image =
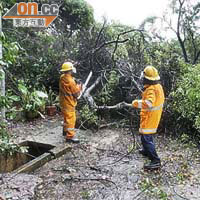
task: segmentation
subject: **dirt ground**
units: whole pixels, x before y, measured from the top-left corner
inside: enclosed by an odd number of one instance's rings
[[[40,200],[80,200],[84,199],[91,200],[152,200],[156,199],[167,200],[180,200],[184,199],[193,200],[200,200],[200,159],[199,150],[191,143],[184,143],[166,136],[160,134],[155,137],[157,149],[162,161],[162,167],[160,171],[145,172],[142,165],[149,160],[138,154],[138,150],[140,147],[140,137],[136,132],[131,134],[128,129],[112,129],[106,128],[95,132],[89,131],[79,131],[78,135],[81,139],[81,144],[72,144],[72,151],[57,159],[51,161],[30,174],[21,174],[13,176],[12,174],[5,174],[1,175],[0,188],[0,193],[4,199],[23,200],[29,199]],[[19,141],[31,135],[36,135],[58,126],[61,126],[61,116],[53,118],[48,118],[44,120],[39,120],[29,123],[18,123],[17,125],[11,124],[10,130],[14,136],[14,141]],[[62,137],[62,133],[58,133]]]

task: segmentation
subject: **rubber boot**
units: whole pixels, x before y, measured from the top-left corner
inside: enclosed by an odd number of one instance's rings
[[[161,166],[161,162],[158,160],[154,161],[152,161],[148,164],[144,165],[144,169],[150,170],[159,169]]]
[[[148,157],[148,155],[146,151],[142,149],[140,149],[139,152],[139,154],[144,155],[142,156]]]
[[[75,136],[71,138],[66,138],[66,142],[71,143],[80,143],[79,139]]]

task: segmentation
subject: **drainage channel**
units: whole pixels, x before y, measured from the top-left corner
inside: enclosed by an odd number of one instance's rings
[[[27,148],[28,152],[26,153],[20,153],[18,152],[10,156],[6,155],[5,157],[1,156],[0,161],[1,166],[0,169],[0,173],[12,172],[15,173],[26,173],[31,172],[40,167],[51,160],[55,159],[63,155],[71,150],[71,146],[56,146],[48,144],[36,142],[34,141],[25,141],[19,144],[19,145],[23,147]]]

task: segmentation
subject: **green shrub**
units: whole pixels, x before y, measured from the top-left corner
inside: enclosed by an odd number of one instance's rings
[[[95,111],[92,111],[87,104],[83,106],[80,111],[80,118],[81,126],[84,128],[92,128],[92,127],[96,128],[98,124],[98,118]]]
[[[181,118],[186,120],[182,120],[183,122],[184,127],[191,127],[191,126],[199,131],[200,131],[200,95],[199,91],[200,85],[200,64],[195,66],[191,65],[186,65],[186,63],[183,67],[182,71],[182,75],[180,79],[177,83],[177,87],[175,91],[171,93],[171,97],[173,98],[172,105],[173,112],[177,112]],[[191,124],[186,124],[189,123]],[[190,131],[192,130],[187,130]]]
[[[114,91],[119,81],[119,78],[117,72],[114,70],[110,71],[110,72],[108,76],[107,82],[104,86],[99,94],[95,99],[95,101],[99,104],[97,105],[107,104],[107,105],[111,103],[112,104],[113,104],[113,100],[115,97],[113,94]]]
[[[20,81],[18,85],[18,88],[20,92],[20,96],[21,104],[23,110],[25,114],[25,117],[29,119],[32,119],[40,115],[43,117],[42,112],[46,111],[45,110],[45,106],[48,95],[42,91],[39,91],[34,88],[29,87],[22,81]]]
[[[1,123],[0,124],[0,154],[7,154],[11,155],[15,153],[15,152],[19,152],[26,153],[28,151],[27,148],[27,147],[20,146],[17,144],[10,142],[10,140],[11,138],[9,133],[5,124]]]

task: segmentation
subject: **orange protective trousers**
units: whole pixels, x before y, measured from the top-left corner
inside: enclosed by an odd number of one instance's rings
[[[64,120],[64,124],[63,126],[65,134],[66,132],[66,136],[69,140],[70,139],[75,135],[75,127],[76,119],[76,115],[75,111],[69,111],[65,109],[66,110],[62,110]]]

